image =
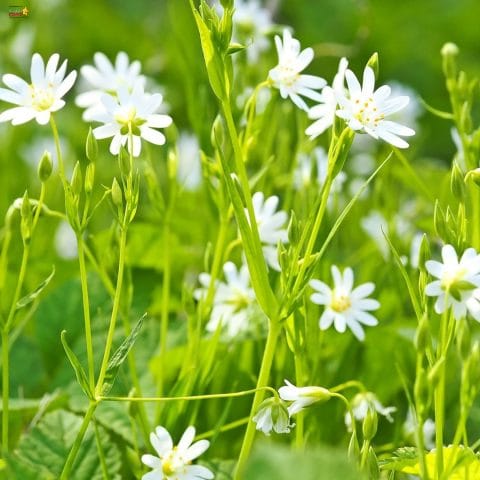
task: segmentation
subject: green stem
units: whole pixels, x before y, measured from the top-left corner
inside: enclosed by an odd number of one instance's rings
[[[82,422],[79,432],[78,432],[73,445],[70,451],[60,477],[60,480],[69,480],[71,477],[70,473],[86,432],[97,406],[97,402],[92,402],[89,406]]]
[[[65,177],[65,173],[63,159],[61,151],[59,136],[58,131],[55,120],[53,114],[50,117],[50,124],[52,129],[56,150],[58,162],[59,174],[61,180],[64,185],[66,181]]]
[[[209,438],[221,432],[225,432],[239,427],[248,423],[249,417],[244,418],[240,419],[221,426],[220,428],[211,430],[204,433],[195,437],[195,440],[206,439],[204,438]]]
[[[296,418],[296,448],[300,450],[303,448],[304,442],[304,411],[302,410],[297,413]],[[296,382],[297,386],[301,387],[304,383],[303,376],[303,365],[302,363],[303,359],[301,353],[297,352],[294,356],[295,370]]]
[[[105,480],[110,480],[110,476],[108,472],[108,469],[106,461],[105,456],[104,450],[102,445],[99,430],[96,421],[93,422],[95,433],[95,435],[97,450],[99,456],[100,462],[103,478]]]
[[[243,477],[243,473],[252,447],[256,429],[255,425],[252,420],[264,396],[262,388],[267,386],[275,352],[277,342],[281,329],[281,325],[276,321],[271,321],[263,356],[256,388],[256,392],[253,401],[250,413],[250,418],[247,426],[234,476],[234,480],[239,480]]]
[[[9,347],[9,335],[7,330],[3,327],[2,332],[2,447],[3,455],[7,454],[9,449]]]
[[[81,233],[77,233],[78,256],[82,294],[82,298],[84,317],[85,336],[88,368],[88,378],[91,391],[93,391],[95,387],[95,381],[94,364],[93,349],[91,325],[90,308],[88,288],[87,275],[85,260],[84,243],[83,238]]]

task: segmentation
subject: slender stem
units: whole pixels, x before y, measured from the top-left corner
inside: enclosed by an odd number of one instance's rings
[[[99,396],[102,388],[113,342],[117,318],[118,318],[119,309],[121,301],[123,281],[126,249],[127,231],[126,226],[122,226],[120,234],[119,257],[119,261],[116,287],[112,310],[105,348],[99,375],[96,386],[96,395]]]
[[[97,402],[92,402],[89,406],[82,422],[79,432],[78,432],[73,445],[70,451],[60,477],[60,480],[69,480],[71,477],[70,473],[86,432],[97,406]]]
[[[2,330],[2,449],[3,455],[7,454],[9,449],[9,347],[9,333],[4,327]]]
[[[95,435],[97,450],[99,456],[100,462],[103,478],[105,480],[110,480],[110,475],[109,475],[103,447],[101,443],[100,433],[98,427],[97,423],[95,420],[93,423],[95,434]]]
[[[224,425],[217,429],[213,429],[195,437],[195,440],[205,439],[213,436],[221,432],[225,432],[239,427],[248,423],[249,417],[243,418]]]
[[[297,413],[296,418],[296,448],[300,450],[303,446],[304,442],[304,411],[302,410]],[[296,378],[297,386],[301,387],[303,384],[303,356],[301,352],[297,352],[294,356],[295,370],[295,374]]]
[[[247,427],[234,475],[234,480],[240,480],[243,476],[243,472],[252,447],[256,429],[252,419],[256,412],[263,398],[263,393],[262,388],[267,386],[276,346],[281,329],[281,325],[275,321],[271,321],[263,356],[256,388],[257,390],[254,397],[250,414],[250,420]]]
[[[82,297],[84,317],[85,336],[88,368],[88,378],[91,391],[93,391],[95,386],[93,349],[91,325],[90,308],[87,277],[87,274],[85,262],[84,241],[81,233],[77,233],[78,256],[82,293]]]
[[[58,131],[55,120],[52,114],[50,117],[50,124],[52,129],[56,150],[58,162],[59,174],[61,180],[64,185],[65,182],[65,173],[63,159],[61,151],[59,136]]]

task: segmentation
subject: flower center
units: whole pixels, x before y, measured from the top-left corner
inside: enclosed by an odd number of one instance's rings
[[[42,111],[49,110],[52,106],[55,100],[51,87],[45,88],[35,88],[32,84],[31,89],[31,96],[32,106],[36,111]]]
[[[338,293],[334,291],[332,298],[330,306],[333,310],[339,313],[343,312],[351,307],[351,302],[350,297],[346,294],[342,292]]]
[[[172,451],[164,458],[162,458],[162,472],[166,477],[164,478],[170,478],[170,476],[174,474],[180,470],[184,465],[181,459],[177,453],[177,447],[174,447]]]
[[[280,82],[287,87],[292,87],[297,81],[299,77],[298,73],[295,69],[288,65],[279,65],[278,67]]]
[[[445,290],[450,290],[457,285],[461,283],[462,279],[467,272],[465,268],[458,266],[457,268],[446,271],[443,276],[441,282],[441,287]]]
[[[379,112],[376,102],[371,97],[367,99],[363,98],[358,98],[353,101],[354,107],[354,117],[362,124],[367,127],[378,127],[379,122],[385,119],[384,115]]]
[[[140,136],[141,132],[139,127],[145,123],[145,121],[137,116],[137,112],[135,107],[128,107],[114,116],[116,122],[121,125],[120,133],[123,135],[128,135],[131,130],[133,135]]]
[[[246,294],[241,290],[235,289],[233,294],[231,298],[228,302],[230,304],[234,307],[234,312],[237,312],[247,308],[250,304],[250,300]]]

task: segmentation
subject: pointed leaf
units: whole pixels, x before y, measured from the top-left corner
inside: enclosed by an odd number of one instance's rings
[[[19,300],[16,305],[16,309],[18,310],[28,305],[34,301],[47,286],[55,275],[55,267],[53,267],[50,275],[41,283],[37,287],[34,291],[28,294]]]

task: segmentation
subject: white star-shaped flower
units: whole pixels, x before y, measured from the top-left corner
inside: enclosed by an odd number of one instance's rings
[[[59,54],[53,54],[45,65],[41,56],[37,52],[32,56],[31,69],[31,82],[29,83],[14,74],[4,74],[2,80],[9,89],[0,88],[0,100],[17,105],[18,106],[7,110],[0,114],[0,122],[11,121],[12,125],[22,124],[34,119],[41,125],[47,124],[50,120],[51,113],[60,110],[66,104],[62,98],[72,87],[78,74],[74,70],[65,77],[67,66],[67,60],[64,61],[58,70]]]
[[[373,291],[375,287],[374,283],[370,282],[363,284],[353,289],[354,275],[351,268],[346,268],[342,274],[336,266],[332,266],[332,274],[334,282],[334,288],[332,289],[327,285],[319,280],[313,279],[308,283],[316,292],[312,294],[310,298],[313,303],[320,305],[324,305],[325,309],[319,320],[320,329],[325,330],[329,328],[333,323],[336,330],[341,333],[345,332],[347,327],[351,330],[358,340],[364,341],[365,335],[362,325],[373,326],[378,325],[378,320],[368,312],[378,309],[380,305],[378,301],[373,299],[367,298]]]
[[[169,433],[164,427],[159,426],[155,428],[155,432],[150,434],[150,441],[158,456],[148,454],[142,455],[142,462],[153,470],[142,476],[142,480],[207,480],[215,478],[213,474],[207,467],[199,465],[192,465],[191,462],[205,452],[209,446],[209,440],[202,440],[192,443],[195,436],[195,429],[192,425],[187,428],[182,436],[178,445],[174,447],[172,439]]]
[[[354,397],[351,403],[354,418],[358,421],[362,421],[366,418],[369,408],[374,410],[379,414],[383,416],[391,423],[393,422],[392,413],[396,412],[396,407],[384,407],[373,392],[361,392]],[[350,413],[348,411],[345,415],[345,424],[350,431],[352,427],[351,423],[352,419]]]
[[[438,279],[431,282],[426,286],[425,291],[426,295],[438,297],[435,303],[435,311],[440,314],[451,306],[453,309],[454,318],[458,319],[465,317],[468,311],[476,321],[480,321],[480,276],[480,256],[473,248],[469,248],[464,251],[459,262],[457,254],[453,246],[449,245],[445,245],[442,249],[442,257],[443,263],[438,261],[430,260],[426,262],[427,271],[434,277]]]
[[[302,96],[318,101],[322,101],[322,97],[319,92],[315,91],[325,86],[326,82],[323,78],[311,75],[300,74],[313,60],[314,53],[312,48],[307,48],[301,51],[300,42],[296,39],[294,39],[288,29],[284,29],[283,34],[283,42],[279,36],[275,36],[275,41],[279,60],[277,66],[270,70],[269,75],[273,85],[280,90],[280,94],[285,100],[288,96],[300,109],[308,110],[308,106],[301,97]]]
[[[343,94],[344,90],[344,82],[345,72],[348,66],[348,62],[346,58],[342,58],[339,63],[337,74],[335,76],[331,86],[325,86],[322,90],[320,96],[319,104],[316,105],[309,109],[308,114],[309,118],[315,120],[306,130],[305,133],[310,136],[311,140],[315,138],[332,126],[335,120],[336,111],[338,105],[337,98],[339,94]]]
[[[206,330],[210,332],[215,332],[221,323],[227,337],[232,338],[247,331],[251,326],[251,318],[256,315],[254,308],[256,301],[254,290],[250,287],[250,278],[247,265],[243,264],[239,270],[233,262],[228,262],[224,265],[223,269],[226,282],[216,280],[215,291],[213,302],[213,306],[210,319],[206,326]],[[194,291],[194,297],[198,300],[205,298],[211,282],[211,276],[205,272],[199,275],[199,281],[203,288],[198,289]]]
[[[353,71],[346,69],[345,76],[349,92],[338,94],[337,98],[340,108],[336,111],[336,115],[345,120],[352,130],[367,134],[376,139],[381,139],[399,148],[408,148],[408,143],[400,136],[411,136],[415,134],[415,130],[386,119],[387,117],[398,112],[407,106],[409,100],[409,96],[400,96],[390,99],[391,87],[384,85],[375,90],[375,76],[372,69],[368,66],[364,68],[363,81],[361,86]]]
[[[121,87],[127,89],[130,93],[138,82],[144,87],[147,78],[140,74],[141,69],[141,65],[139,61],[134,61],[130,64],[128,56],[125,52],[119,52],[116,57],[115,64],[112,64],[105,54],[98,52],[94,54],[94,62],[95,66],[89,65],[85,65],[81,67],[80,72],[82,76],[93,89],[76,96],[76,104],[82,108],[86,108],[82,118],[86,121],[90,121],[95,113],[99,109],[103,110],[103,106],[101,100],[102,95],[106,93],[116,96]]]
[[[165,135],[155,129],[171,126],[172,120],[170,116],[156,113],[161,105],[163,99],[161,94],[149,94],[145,93],[141,84],[137,83],[130,93],[126,87],[120,87],[116,97],[106,94],[101,97],[104,110],[96,110],[91,116],[93,121],[97,121],[105,124],[94,129],[93,134],[98,139],[113,137],[110,147],[110,152],[114,155],[118,154],[122,145],[126,145],[130,152],[129,134],[132,133],[133,156],[138,157],[141,151],[141,139],[157,145],[163,145],[166,140]]]
[[[269,436],[272,430],[273,431],[280,434],[289,433],[294,424],[290,424],[290,415],[284,403],[278,399],[272,397],[262,402],[256,414],[251,420],[256,423],[256,429],[263,432],[265,435]]]

